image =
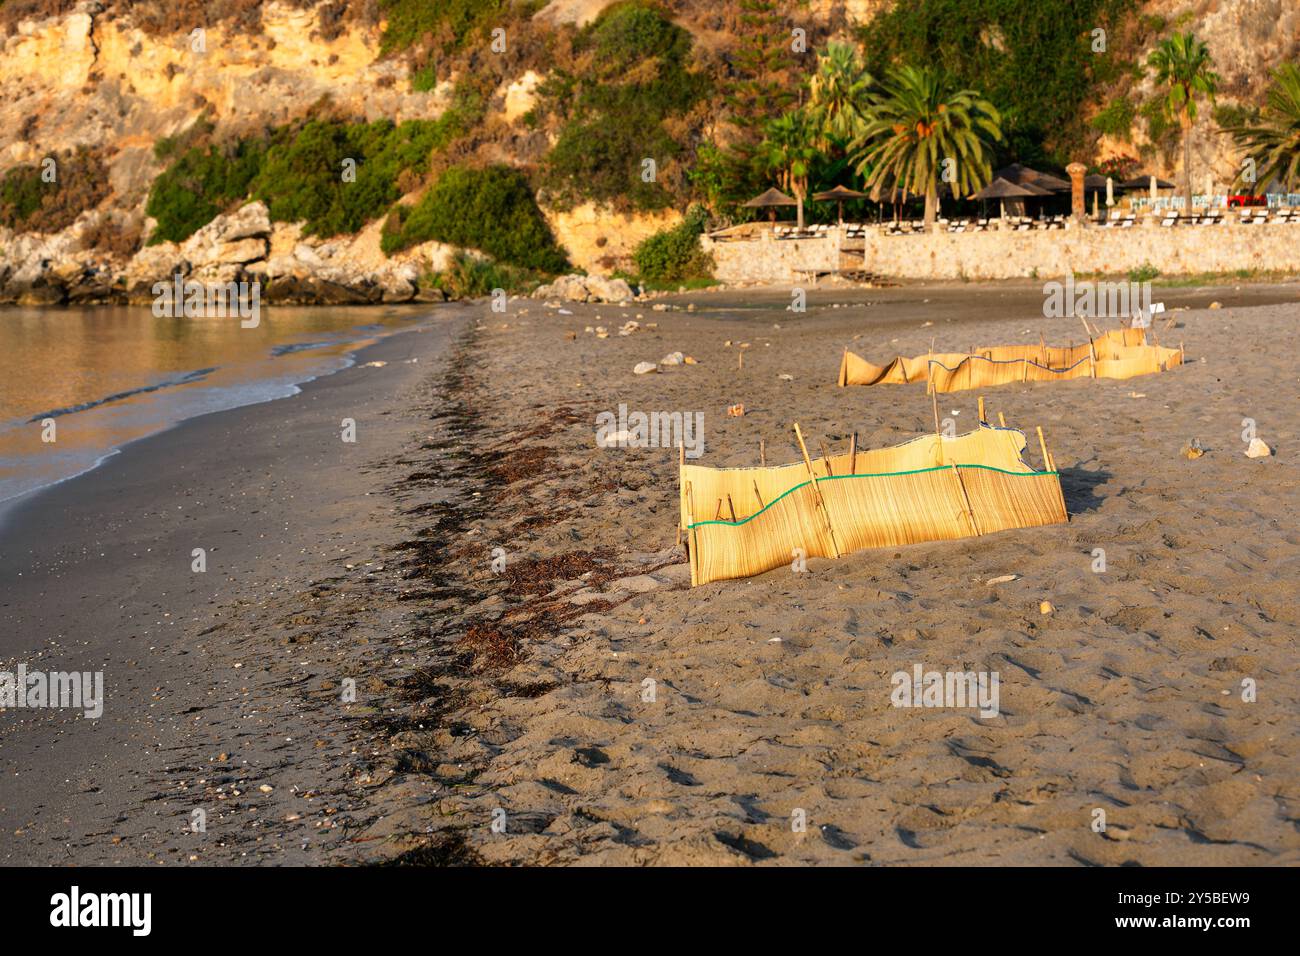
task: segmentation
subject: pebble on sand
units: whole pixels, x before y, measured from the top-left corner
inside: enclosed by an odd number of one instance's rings
[[[1045,615],[1051,615],[1056,609],[1052,603],[1047,601],[1042,601],[1039,606],[1040,614]]]
[[[658,366],[654,363],[644,361],[637,364],[633,370],[635,374],[640,375],[652,373],[657,371]]]
[[[1008,583],[1018,579],[1020,575],[1014,574],[1006,574],[989,579],[986,583],[986,586],[991,586],[1003,583]]]
[[[1251,439],[1251,441],[1248,448],[1245,453],[1249,458],[1263,458],[1271,456],[1273,452],[1271,448],[1265,442],[1258,438]]]

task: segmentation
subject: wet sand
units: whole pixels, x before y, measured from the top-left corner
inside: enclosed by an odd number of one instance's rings
[[[354,804],[351,762],[372,731],[361,714],[318,686],[354,672],[378,681],[399,636],[387,633],[385,619],[365,613],[369,561],[392,537],[392,503],[381,495],[387,466],[417,429],[423,382],[447,353],[463,311],[451,306],[420,330],[399,333],[361,352],[356,366],[305,384],[297,396],[193,419],[128,447],[95,470],[39,493],[8,515],[0,536],[0,669],[103,671],[107,701],[99,721],[65,710],[13,710],[0,714],[0,859],[1,863],[305,862],[345,833]],[[300,596],[313,594],[344,624],[316,643],[316,615],[299,610]],[[340,421],[357,420],[357,442],[342,443]],[[207,572],[191,571],[193,548],[206,548]],[[195,809],[205,812],[206,833],[192,832]]]
[[[506,316],[476,306],[467,337],[447,356],[449,331],[400,334],[376,349],[412,349],[380,369],[353,369],[312,384],[296,398],[200,419],[135,447],[26,512],[2,551],[4,660],[104,662],[110,705],[98,725],[57,714],[0,715],[0,822],[5,862],[323,862],[669,864],[1273,864],[1298,862],[1295,635],[1300,533],[1296,528],[1297,285],[1157,291],[1176,323],[1160,340],[1186,343],[1188,366],[1156,377],[991,388],[985,402],[1017,427],[1043,426],[1061,472],[1070,524],[851,555],[692,590],[676,534],[676,450],[595,448],[595,415],[626,403],[631,409],[704,413],[706,465],[757,464],[760,438],[771,462],[796,460],[791,421],[814,442],[890,445],[934,428],[924,387],[835,388],[844,345],[871,359],[980,344],[1079,340],[1078,319],[1041,319],[1041,286],[954,286],[810,292],[807,314],[789,314],[782,290],[702,293],[621,308],[512,301]],[[998,671],[1001,714],[891,707],[892,673],[924,669]],[[973,427],[977,393],[941,395],[940,415]],[[631,367],[680,349],[700,363],[635,377]],[[1239,433],[1250,416],[1277,456],[1248,460]],[[354,407],[366,438],[340,456],[336,421]],[[206,576],[189,573],[190,548],[214,541]],[[208,811],[206,835],[185,832],[194,808]],[[1194,462],[1178,453],[1194,437],[1210,450]],[[658,329],[617,335],[637,315]],[[357,680],[357,702],[341,702],[343,678]],[[1106,549],[1106,571],[1094,573],[1094,548]]]

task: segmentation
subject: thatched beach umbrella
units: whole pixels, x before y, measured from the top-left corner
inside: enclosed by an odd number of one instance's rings
[[[1132,191],[1150,188],[1153,183],[1157,189],[1171,189],[1175,188],[1173,183],[1159,179],[1153,175],[1147,174],[1141,174],[1119,184],[1119,188],[1126,191]]]
[[[1038,171],[1018,163],[1014,163],[993,173],[994,178],[1002,178],[1015,185],[1026,187],[1036,187],[1050,192],[1068,192],[1073,189],[1069,181],[1056,176]]]
[[[833,189],[814,194],[812,198],[816,201],[834,201],[837,205],[839,224],[843,224],[842,206],[844,201],[849,200],[866,198],[866,194],[837,184]]]
[[[742,204],[746,208],[768,208],[771,222],[776,222],[776,207],[797,205],[798,201],[775,188],[771,188],[758,196]]]
[[[1050,194],[1048,190],[1026,185],[1018,185],[1003,177],[996,177],[985,187],[975,194],[972,198],[981,200],[996,199],[1000,200],[1001,218],[1005,218],[1005,202],[1006,198],[1021,199]]]

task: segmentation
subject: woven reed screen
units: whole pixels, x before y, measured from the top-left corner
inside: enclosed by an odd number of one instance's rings
[[[716,469],[694,464],[679,467],[681,526],[688,535],[693,585],[749,576],[786,565],[802,557],[835,557],[861,549],[968,537],[1012,528],[1045,525],[1068,520],[1058,476],[1054,470],[1035,471],[1024,462],[1025,436],[1021,431],[981,424],[978,430],[953,438],[929,434],[901,445],[774,467]]]
[[[843,354],[838,381],[840,385],[902,384],[931,381],[940,393],[1023,382],[1054,381],[1077,378],[1105,378],[1120,379],[1161,372],[1184,363],[1182,350],[1146,343],[1144,328],[1112,330],[1088,342],[1068,347],[1037,345],[1012,345],[977,349],[970,353],[932,353],[911,358],[899,356],[884,366],[876,366],[846,349]]]

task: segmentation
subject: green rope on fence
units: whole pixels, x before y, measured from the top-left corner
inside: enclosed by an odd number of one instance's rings
[[[752,515],[738,521],[710,520],[693,522],[687,526],[687,530],[707,525],[722,525],[732,527],[738,527],[752,520],[774,506],[784,498],[811,484],[811,480],[802,482],[786,491]],[[888,473],[873,473],[819,477],[817,481],[827,481],[857,478],[885,478],[951,470],[952,465],[943,465],[919,469]],[[973,464],[956,464],[957,469],[972,468],[992,471],[1004,474],[1023,477],[1040,476],[1059,476],[1058,471],[1028,472],[1014,472],[992,466]]]

